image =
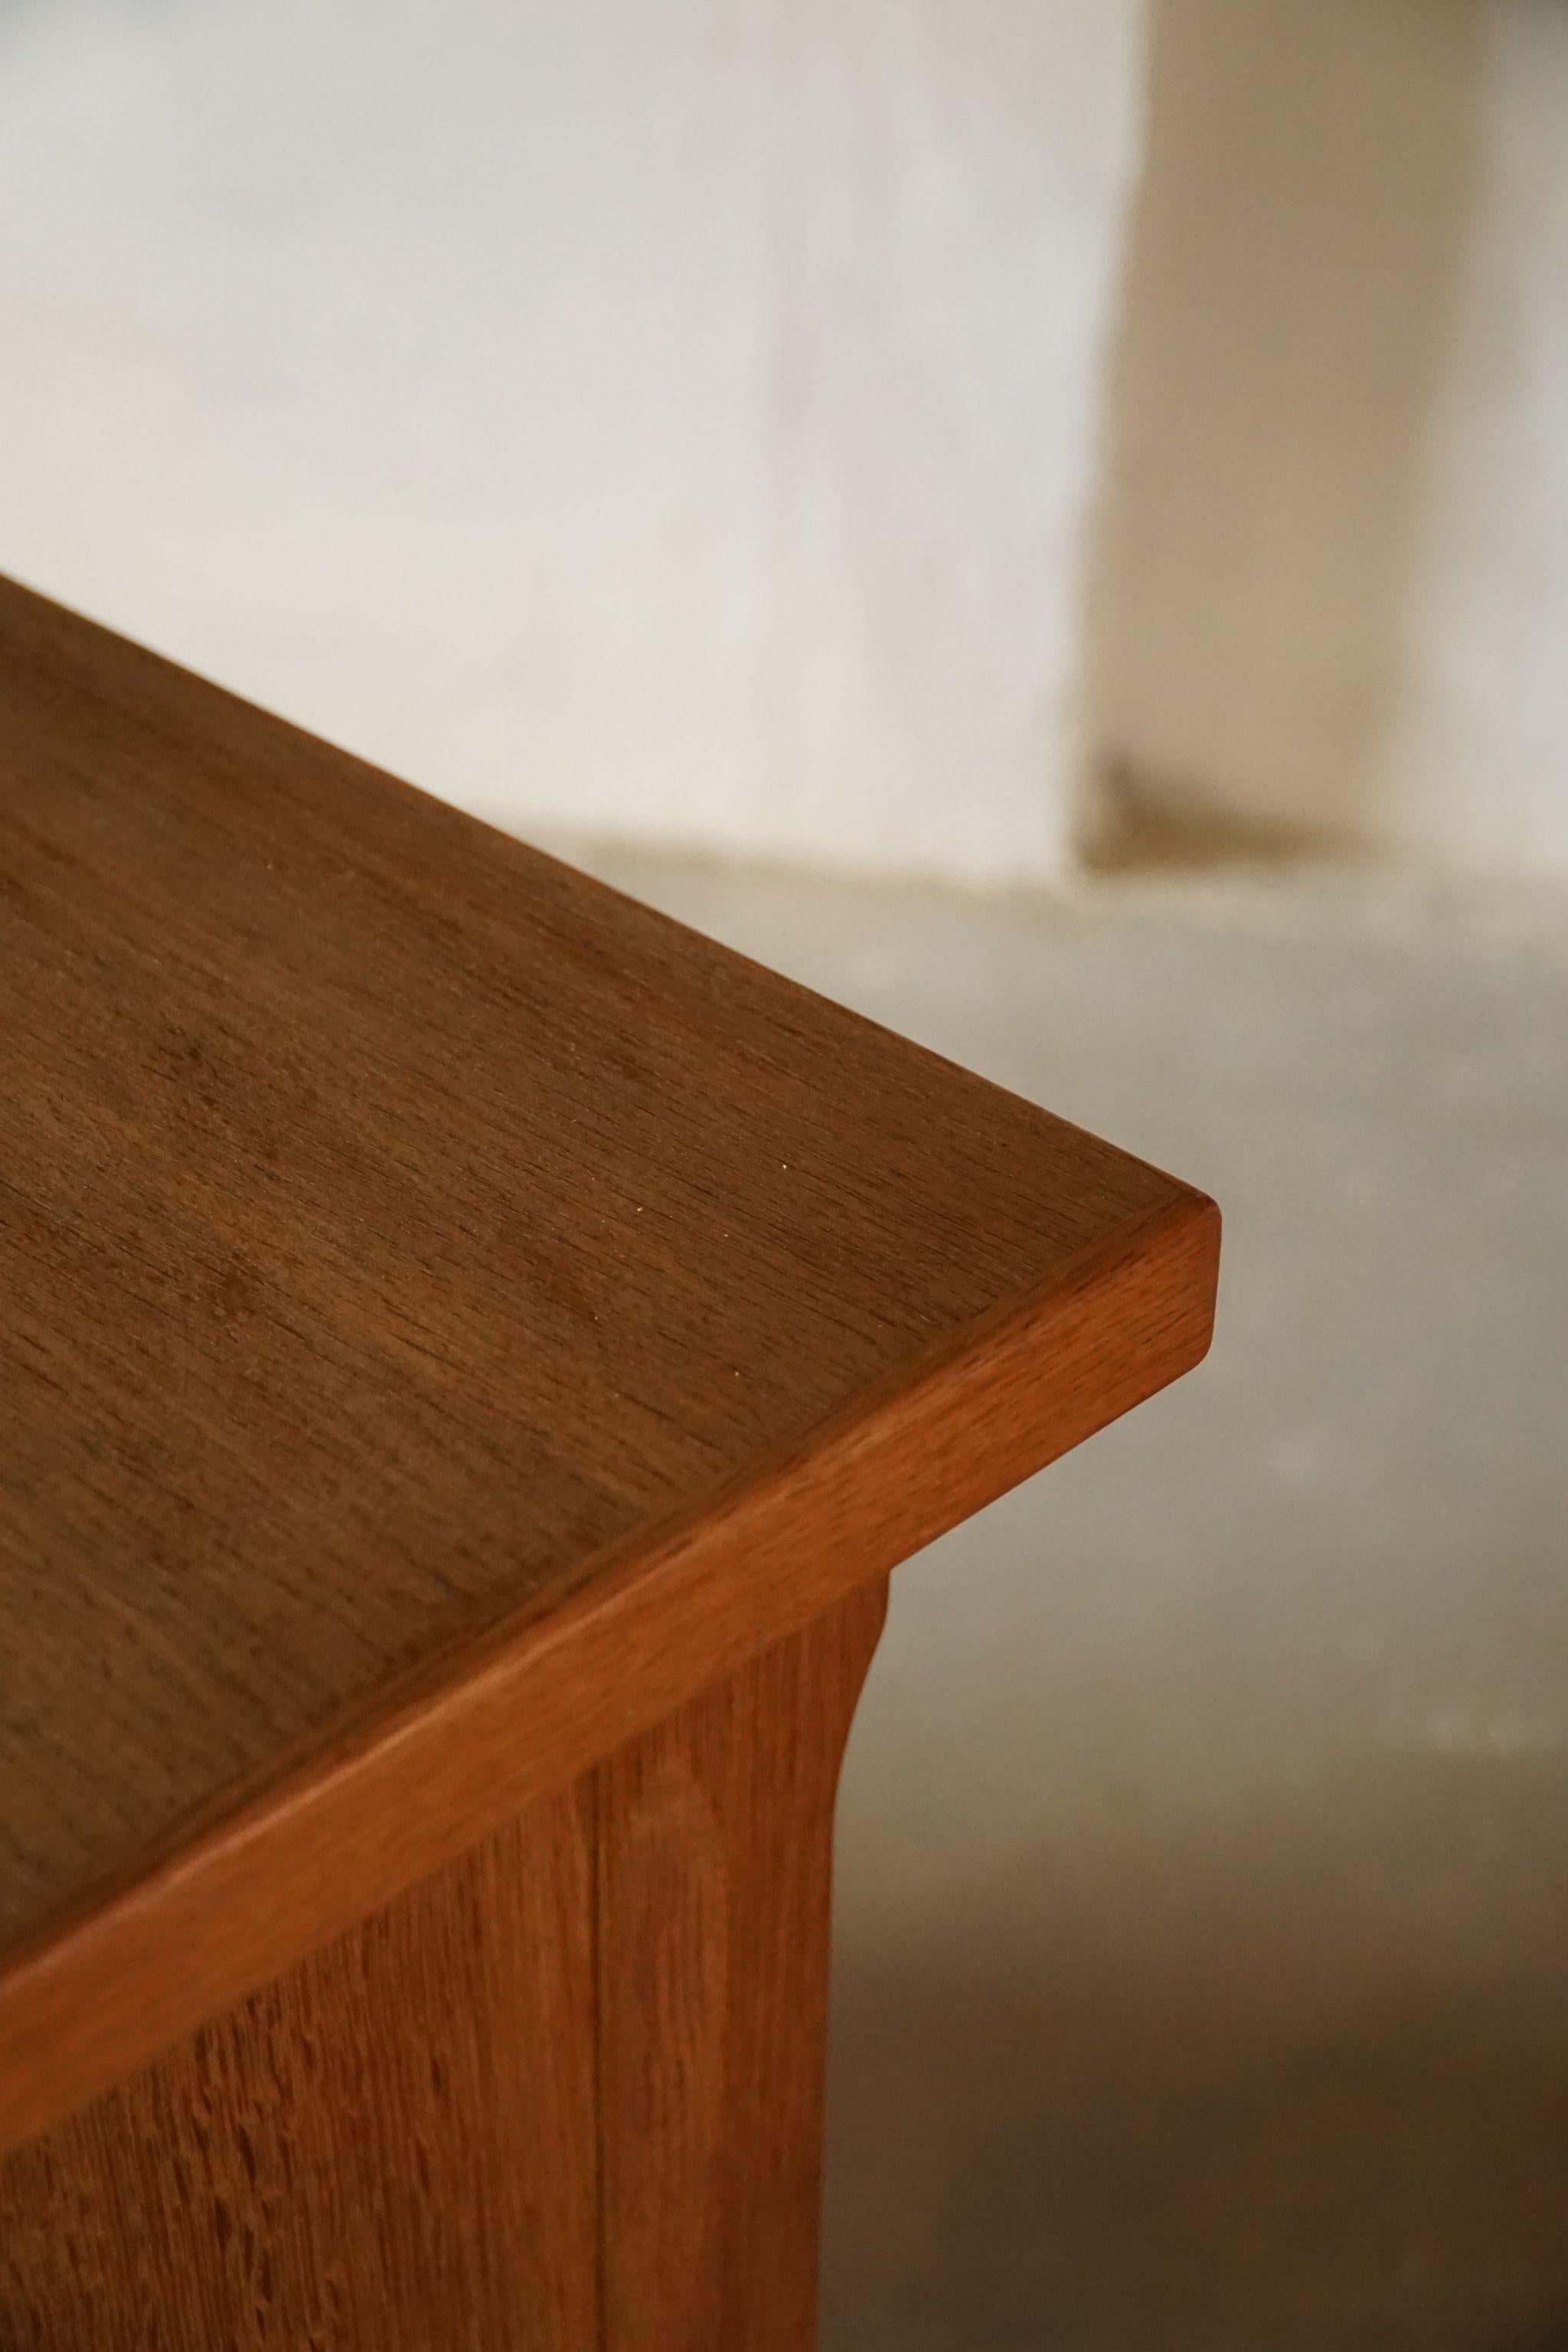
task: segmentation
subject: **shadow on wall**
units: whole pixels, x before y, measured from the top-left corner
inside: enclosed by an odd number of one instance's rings
[[[1568,2177],[1562,2087],[1568,2032],[1554,1971],[1500,1969],[1468,1913],[1478,1877],[1499,1916],[1551,1939],[1561,1928],[1561,1896],[1539,1871],[1540,1852],[1560,1846],[1564,1790],[1561,1759],[1532,1767],[1521,1835],[1520,1781],[1477,1759],[1344,1778],[1314,1794],[1266,1798],[1217,1835],[1130,1833],[1027,1857],[1029,1876],[1049,1885],[1050,1946],[1018,1962],[1016,1925],[983,1917],[968,1949],[850,1964],[835,1987],[823,2352],[1559,2352],[1568,2341]],[[1431,1948],[1410,1937],[1425,1909]]]
[[[1401,635],[1434,390],[1445,353],[1477,173],[1483,86],[1479,0],[1156,0],[1152,11],[1146,165],[1129,236],[1106,430],[1106,472],[1086,616],[1088,737],[1100,768],[1083,819],[1089,856],[1109,863],[1181,848],[1211,857],[1233,829],[1247,850],[1375,833],[1381,751],[1401,679]]]

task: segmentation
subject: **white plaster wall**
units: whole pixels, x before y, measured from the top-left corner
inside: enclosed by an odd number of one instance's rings
[[[1049,877],[1062,863],[1076,741],[1077,604],[1099,376],[1138,110],[1137,0],[10,0],[0,23],[0,565],[446,794],[505,822],[981,879]]]

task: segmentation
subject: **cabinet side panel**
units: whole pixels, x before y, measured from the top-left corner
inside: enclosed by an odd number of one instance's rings
[[[594,2098],[592,1786],[548,1798],[142,2073],[0,2164],[0,2344],[12,2352],[584,2352],[598,2344],[598,2230]]]

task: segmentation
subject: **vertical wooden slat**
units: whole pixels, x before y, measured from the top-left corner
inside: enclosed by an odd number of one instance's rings
[[[886,1580],[858,1591],[623,1750],[598,1772],[598,1939],[605,2352],[805,2352],[814,2340],[833,1808],[845,1738],[885,1612]]]

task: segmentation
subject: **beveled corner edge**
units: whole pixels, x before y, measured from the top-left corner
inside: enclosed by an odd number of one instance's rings
[[[0,1955],[0,2156],[63,2118],[446,1862],[868,1580],[878,1576],[1198,1363],[1212,1336],[1220,1228],[1215,1203],[1173,1180],[1165,1202],[857,1396],[791,1448],[666,1521],[593,1556],[569,1586],[459,1646],[260,1793],[200,1828],[153,1866]]]

